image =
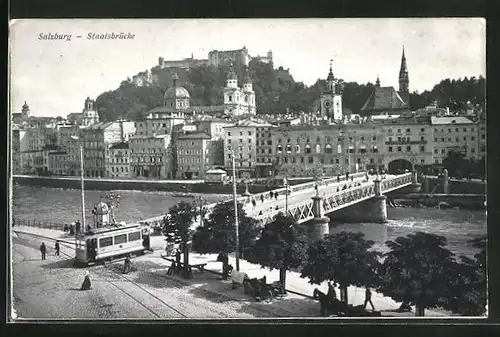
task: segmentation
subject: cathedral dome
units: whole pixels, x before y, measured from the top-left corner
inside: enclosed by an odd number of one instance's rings
[[[172,87],[167,90],[164,95],[164,99],[173,99],[178,98],[180,99],[185,98],[190,98],[190,96],[188,92],[185,88],[177,86],[173,87]]]
[[[26,102],[27,101],[25,101],[22,107],[24,109],[29,109],[29,107]]]

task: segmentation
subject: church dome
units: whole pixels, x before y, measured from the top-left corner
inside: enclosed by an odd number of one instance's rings
[[[25,101],[22,107],[22,109],[29,109],[29,107],[26,102],[27,101]]]
[[[190,96],[188,92],[185,88],[177,86],[173,87],[172,87],[167,90],[164,95],[164,99],[174,99],[176,98],[181,99],[186,98],[190,98]]]

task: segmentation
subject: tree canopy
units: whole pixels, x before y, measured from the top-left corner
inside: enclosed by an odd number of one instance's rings
[[[308,277],[311,284],[320,284],[325,281],[332,281],[339,284],[341,289],[344,293],[344,300],[347,301],[347,287],[351,285],[358,286],[372,286],[377,285],[377,270],[379,253],[371,250],[374,242],[370,240],[366,240],[363,233],[359,232],[355,233],[351,232],[343,231],[339,233],[326,235],[324,239],[314,242],[309,248],[307,252],[307,259],[303,268],[301,277]]]
[[[457,266],[454,258],[454,254],[444,247],[446,243],[446,238],[433,234],[419,232],[403,237],[399,237],[395,240],[386,242],[386,245],[392,250],[384,255],[385,259],[378,270],[381,281],[379,289],[384,295],[389,296],[398,302],[405,302],[417,306],[417,315],[423,316],[426,308],[442,307],[450,296],[451,280],[456,276]]]
[[[190,228],[197,213],[195,206],[182,200],[181,202],[172,206],[164,218],[163,225],[163,232],[168,242],[179,243],[183,242],[185,243],[189,241],[193,233],[193,232]]]
[[[277,269],[284,268],[287,270],[300,267],[303,261],[305,261],[308,244],[308,237],[307,228],[299,224],[292,218],[279,213],[272,222],[268,223],[261,231],[260,237],[255,243],[247,256],[248,262],[256,263],[271,269]]]
[[[213,210],[203,224],[197,228],[193,238],[193,249],[201,254],[218,253],[228,254],[235,251],[236,243],[235,214],[233,203],[232,201],[217,203]],[[254,243],[258,234],[259,230],[257,226],[256,220],[247,216],[242,204],[238,203],[238,214],[240,251],[242,252]]]

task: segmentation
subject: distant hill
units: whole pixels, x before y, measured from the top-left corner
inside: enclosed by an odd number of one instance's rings
[[[156,85],[151,87],[136,87],[129,81],[123,81],[117,89],[103,93],[96,98],[96,105],[101,120],[108,121],[120,118],[127,118],[134,119],[142,113],[163,104],[163,94],[172,84],[172,77],[175,72],[180,77],[179,84],[185,87],[191,95],[191,106],[210,105],[221,105],[223,101],[223,90],[226,81],[227,67],[201,66],[187,70],[180,68],[153,68],[152,73],[157,79]],[[274,68],[273,64],[267,64],[253,59],[249,64],[249,70],[256,96],[257,113],[268,113],[273,114],[285,112],[319,111],[319,98],[326,85],[325,80],[319,80],[313,85],[308,87],[301,82],[296,82],[288,70],[282,67]],[[435,85],[432,90],[421,93],[415,92],[410,95],[411,109],[417,109],[425,106],[435,101],[442,107],[449,106],[451,110],[466,108],[468,100],[473,104],[479,104],[484,108],[485,96],[485,80],[482,76],[454,80],[446,79]],[[373,89],[373,83],[359,84],[355,82],[346,82],[343,86],[343,106],[357,114]],[[245,74],[245,69],[236,68],[240,86]]]

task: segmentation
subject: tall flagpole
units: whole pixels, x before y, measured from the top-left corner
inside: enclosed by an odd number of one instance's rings
[[[239,231],[238,214],[237,193],[236,177],[235,160],[235,156],[234,151],[231,151],[232,157],[233,182],[233,196],[235,215],[235,226],[236,240],[235,249],[236,267],[236,271],[239,271]]]

